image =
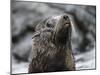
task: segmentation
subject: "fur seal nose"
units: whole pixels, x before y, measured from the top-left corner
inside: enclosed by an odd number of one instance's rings
[[[68,20],[69,17],[66,15],[65,16],[64,14],[63,19]]]

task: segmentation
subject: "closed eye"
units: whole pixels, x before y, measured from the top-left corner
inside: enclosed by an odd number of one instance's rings
[[[46,26],[49,27],[53,27],[55,26],[49,23],[47,23]]]

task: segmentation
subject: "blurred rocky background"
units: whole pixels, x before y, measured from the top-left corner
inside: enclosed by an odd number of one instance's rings
[[[35,28],[36,25],[44,18],[49,16],[62,14],[65,13],[69,14],[71,16],[73,24],[75,29],[72,34],[72,47],[75,58],[76,68],[77,70],[94,69],[95,69],[95,53],[96,31],[96,7],[94,6],[82,5],[64,4],[46,3],[29,2],[19,1],[12,1],[11,6],[11,52],[12,68],[12,72],[13,74],[18,73],[27,73],[30,56],[32,45],[32,36],[34,32]]]

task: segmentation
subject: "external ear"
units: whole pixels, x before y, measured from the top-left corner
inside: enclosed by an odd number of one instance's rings
[[[32,40],[35,36],[36,37],[40,35],[40,32],[38,31],[36,32],[34,32],[32,38]]]
[[[45,20],[44,18],[41,22],[37,23],[39,24],[37,25],[35,30],[38,31],[44,28],[45,28],[46,21],[49,19],[47,17]]]

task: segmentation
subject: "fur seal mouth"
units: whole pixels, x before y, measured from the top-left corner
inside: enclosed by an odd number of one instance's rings
[[[65,23],[64,25],[68,27],[70,24],[69,22]]]
[[[69,22],[64,23],[67,24],[69,24]]]

